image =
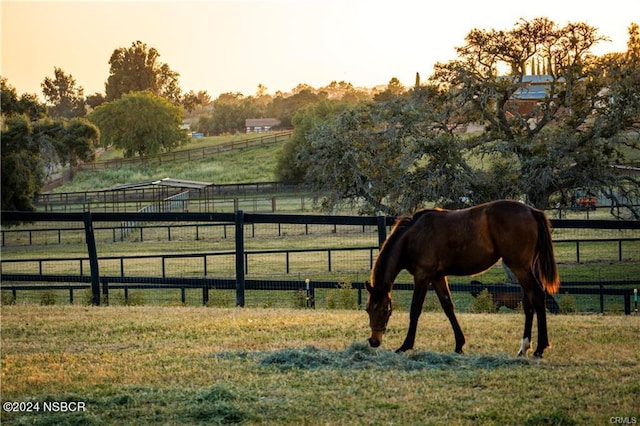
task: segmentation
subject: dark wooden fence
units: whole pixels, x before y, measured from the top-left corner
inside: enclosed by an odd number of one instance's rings
[[[331,271],[333,256],[342,251],[366,251],[371,266],[394,218],[379,216],[340,216],[251,214],[238,211],[231,213],[89,213],[2,212],[2,222],[63,222],[82,223],[82,227],[52,228],[15,229],[2,227],[3,247],[6,234],[28,232],[30,242],[36,232],[53,232],[58,234],[58,245],[63,232],[84,232],[87,256],[48,258],[25,257],[2,259],[2,291],[10,291],[16,299],[18,292],[29,290],[68,290],[71,304],[78,290],[91,288],[92,304],[97,305],[107,302],[110,291],[117,289],[127,292],[132,289],[175,289],[180,291],[182,304],[187,292],[196,289],[202,293],[202,303],[208,303],[211,289],[235,290],[235,304],[245,306],[245,290],[297,290],[306,292],[307,300],[313,301],[315,290],[336,288],[336,281],[314,280],[310,282],[294,278],[282,280],[246,279],[250,272],[250,257],[266,253],[283,255],[286,259],[284,274],[289,273],[289,256],[303,251],[316,253],[326,259],[326,270]],[[157,223],[153,225],[137,225],[140,240],[144,239],[144,229],[166,228],[167,241],[171,241],[171,231],[185,227],[220,226],[226,239],[226,227],[233,236],[233,249],[224,252],[198,253],[172,253],[160,255],[99,256],[95,235],[97,230],[112,230],[115,239],[121,226],[108,224],[139,223]],[[604,296],[623,297],[625,313],[631,313],[634,288],[640,285],[640,232],[640,221],[576,220],[551,220],[555,229],[574,229],[631,230],[625,237],[593,240],[610,243],[617,248],[617,259],[635,259],[631,274],[623,279],[612,280],[595,277],[591,280],[563,281],[561,285],[562,294],[592,294],[600,297],[600,310],[604,311]],[[369,246],[298,249],[258,250],[245,249],[245,240],[251,237],[252,227],[257,224],[273,224],[279,231],[283,224],[339,226],[345,225],[377,228],[375,243]],[[187,257],[201,259],[202,272],[193,277],[165,274],[165,261]],[[159,276],[130,276],[124,263],[152,257],[160,259],[161,269]],[[229,277],[208,277],[207,263],[220,256],[233,257],[234,273]],[[76,263],[78,267],[75,274],[49,274],[43,266],[56,262]],[[100,274],[99,260],[120,262],[120,273],[116,275]],[[580,250],[590,239],[559,239],[555,244],[576,244],[576,261],[580,262]],[[18,273],[11,267],[11,273],[4,273],[9,266],[23,263],[38,264],[36,272]],[[469,292],[478,290],[478,284],[453,282],[451,290]],[[358,303],[362,303],[364,278],[350,283],[358,293]],[[394,287],[399,290],[411,290],[412,284],[399,283]]]
[[[148,185],[86,191],[47,193],[37,195],[34,200],[34,205],[40,210],[54,212],[81,212],[85,211],[100,212],[140,212],[143,208],[155,205],[160,206],[160,211],[172,211],[165,207],[166,201],[181,194],[186,194],[183,211],[200,212],[208,212],[221,210],[232,211],[240,210],[239,205],[243,205],[260,203],[262,211],[276,211],[278,202],[281,204],[290,202],[292,198],[301,198],[297,210],[304,210],[305,198],[310,206],[312,201],[308,186],[278,182],[249,182],[251,183],[213,184],[196,189],[177,186],[160,186]],[[256,205],[253,210],[258,210]]]

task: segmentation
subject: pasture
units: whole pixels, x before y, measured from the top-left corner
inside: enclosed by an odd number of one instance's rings
[[[639,316],[557,315],[549,318],[549,333],[553,346],[543,360],[516,358],[523,321],[522,314],[459,314],[459,321],[468,338],[465,355],[453,354],[453,334],[443,312],[425,312],[420,320],[415,351],[396,355],[392,350],[401,344],[408,322],[407,312],[393,312],[383,347],[375,350],[367,347],[368,321],[365,311],[343,310],[241,309],[194,307],[103,307],[18,305],[2,307],[2,401],[38,403],[41,411],[45,402],[83,403],[84,410],[22,413],[2,411],[2,424],[259,424],[588,424],[610,424],[612,417],[639,419],[640,370],[639,347],[640,320]]]

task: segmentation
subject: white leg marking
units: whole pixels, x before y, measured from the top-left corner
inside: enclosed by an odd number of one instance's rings
[[[527,351],[532,347],[528,338],[523,338],[522,340],[520,349],[517,355],[518,356],[525,356]]]

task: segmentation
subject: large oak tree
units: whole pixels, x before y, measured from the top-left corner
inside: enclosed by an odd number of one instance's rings
[[[186,133],[180,127],[182,123],[182,109],[167,100],[148,91],[142,92],[133,92],[123,95],[120,99],[103,104],[97,108],[89,115],[89,119],[100,128],[102,145],[106,147],[112,146],[123,150],[125,157],[140,156],[152,156],[163,152],[167,152],[187,141]]]
[[[548,208],[552,199],[566,205],[574,190],[579,187],[591,192],[605,194],[615,207],[627,207],[636,218],[639,213],[630,206],[638,196],[639,181],[622,174],[618,166],[625,164],[630,150],[638,149],[639,90],[638,63],[630,53],[600,58],[590,53],[595,44],[605,39],[594,28],[584,23],[570,23],[561,27],[544,17],[530,21],[522,20],[509,31],[473,30],[467,35],[464,46],[457,48],[458,58],[448,63],[436,65],[432,81],[455,95],[459,103],[474,114],[486,129],[472,141],[476,152],[497,158],[502,165],[487,180],[500,183],[505,172],[517,176],[517,181],[503,181],[513,190],[525,195],[526,201],[540,208]],[[532,68],[541,69],[548,84],[545,95],[523,109],[516,100],[529,89],[525,77]]]

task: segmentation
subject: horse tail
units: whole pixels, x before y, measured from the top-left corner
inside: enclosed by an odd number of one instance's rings
[[[554,254],[550,229],[551,225],[549,221],[542,211],[533,209],[532,211],[538,225],[538,237],[536,245],[536,260],[538,268],[538,272],[539,278],[546,292],[552,294],[557,293],[559,288],[560,282]]]

